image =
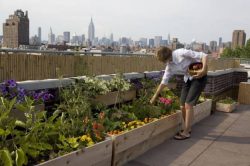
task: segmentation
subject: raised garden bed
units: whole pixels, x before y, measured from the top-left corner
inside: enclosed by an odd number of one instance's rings
[[[59,157],[48,161],[37,165],[38,166],[83,166],[81,165],[88,166],[111,166],[112,154],[112,142],[111,138],[107,138],[105,141],[101,142],[89,147],[81,149]]]
[[[114,166],[118,166],[122,165],[144,153],[150,149],[162,143],[166,140],[175,135],[178,131],[180,127],[181,121],[181,113],[182,112],[178,111],[177,112],[173,114],[147,124],[143,126],[124,133],[122,134],[113,136],[113,161],[112,165]]]
[[[129,101],[133,100],[136,96],[136,90],[127,90],[129,91],[125,91],[121,92],[122,91],[108,92],[108,93],[104,95],[100,95],[96,96],[97,97],[93,100],[96,102],[98,102],[108,106],[108,105],[112,105],[120,103]]]
[[[17,119],[22,121],[26,121],[26,118],[24,112],[20,110],[16,109],[12,109],[10,113],[10,117],[11,116]],[[45,105],[43,104],[37,104],[39,105],[36,105],[35,104],[34,109],[36,112],[43,111],[45,110]]]
[[[238,102],[234,102],[229,104],[218,102],[216,104],[216,109],[217,111],[226,112],[230,113],[231,112],[236,109],[237,103]]]
[[[206,99],[205,101],[201,103],[196,105],[195,107],[194,105],[194,118],[193,125],[204,119],[210,115],[211,113],[212,104],[212,100],[210,99]]]

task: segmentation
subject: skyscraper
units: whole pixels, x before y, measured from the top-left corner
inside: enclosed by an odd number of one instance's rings
[[[210,51],[215,52],[217,51],[217,42],[215,41],[210,41]]]
[[[140,38],[140,40],[139,40],[141,44],[142,47],[146,47],[147,45],[147,38]]]
[[[63,32],[64,40],[67,44],[68,43],[70,42],[70,32],[66,31],[67,32]]]
[[[171,44],[171,41],[170,34],[168,34],[168,44]]]
[[[244,30],[235,30],[233,31],[232,44],[232,48],[241,47],[243,47],[245,44],[246,36],[246,32],[245,34]]]
[[[154,39],[149,39],[149,47],[152,48],[154,47]]]
[[[91,17],[91,21],[88,28],[88,38],[90,42],[93,42],[95,38],[95,29],[94,24],[92,19]]]
[[[42,40],[41,37],[41,27],[39,27],[38,30],[38,41],[40,44]]]
[[[25,13],[21,10],[16,10],[14,13],[14,15],[9,15],[9,17],[3,25],[3,47],[14,48],[18,48],[20,44],[21,45],[29,45],[29,23],[28,12]]]
[[[114,40],[113,33],[111,33],[110,37],[110,41],[112,44]]]
[[[219,37],[219,48],[222,48],[223,47],[222,38],[223,37]]]
[[[53,34],[52,29],[51,27],[50,29],[50,33],[48,35],[48,44],[55,44],[55,34]]]
[[[162,42],[162,36],[155,36],[155,41],[154,39],[155,44],[154,42],[155,46],[156,47],[160,47]]]

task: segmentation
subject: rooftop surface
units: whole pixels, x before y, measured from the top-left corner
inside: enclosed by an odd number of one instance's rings
[[[184,140],[176,140],[172,139],[168,140],[164,143],[152,149],[146,153],[132,161],[126,164],[125,166],[190,166],[215,166],[219,165],[234,166],[250,166],[250,105],[239,105],[236,110],[232,113],[228,113],[216,112],[207,118],[193,126],[192,131],[191,138]]]

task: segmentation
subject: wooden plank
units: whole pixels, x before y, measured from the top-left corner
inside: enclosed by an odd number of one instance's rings
[[[122,165],[131,160],[144,153],[151,148],[161,143],[165,140],[175,135],[178,130],[180,126],[181,120],[181,112],[179,111],[176,113],[158,120],[147,124],[143,126],[127,132],[113,137],[114,142],[113,144],[114,148],[113,159],[113,166],[115,166]],[[161,136],[164,135],[164,137]]]
[[[112,141],[109,137],[108,139],[102,142],[96,144],[90,147],[84,148],[59,157],[41,164],[36,165],[39,166],[83,166],[81,165],[88,166],[100,166],[102,162],[102,165],[105,166],[109,166],[111,165],[112,153]]]
[[[250,96],[249,98],[250,90],[250,83],[248,82],[241,82],[239,86],[238,101],[240,104],[250,104]]]
[[[204,119],[210,115],[211,113],[212,105],[212,101],[211,99],[207,99],[206,101],[195,106],[194,107],[194,118],[193,125]]]
[[[178,127],[174,127],[167,130],[166,130],[158,135],[148,139],[142,142],[135,146],[131,147],[131,148],[116,155],[114,160],[113,161],[112,165],[115,166],[121,166],[128,162],[132,160],[151,149],[161,144],[167,140],[173,137],[179,130],[179,128]]]
[[[136,90],[130,90],[128,91],[120,92],[116,91],[114,92],[110,92],[104,95],[100,95],[95,98],[94,101],[95,102],[99,102],[105,105],[107,105],[107,106],[116,104],[121,103],[128,101],[129,101],[133,100],[136,96]]]

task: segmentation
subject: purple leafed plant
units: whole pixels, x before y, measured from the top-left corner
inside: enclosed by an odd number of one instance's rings
[[[44,90],[40,91],[36,91],[30,92],[30,96],[33,98],[36,103],[43,103],[52,99],[53,97],[52,93],[51,95],[47,90]]]
[[[40,103],[44,103],[45,102],[52,99],[53,97],[47,90],[33,91],[28,91],[23,88],[19,87],[15,80],[7,80],[0,84],[0,96],[4,97],[5,98],[10,100],[14,98],[16,98],[17,103],[21,103],[25,101],[25,97],[29,97],[34,100],[36,104]]]
[[[143,84],[142,84],[140,79],[131,79],[130,82],[136,89],[142,89],[143,88]]]

